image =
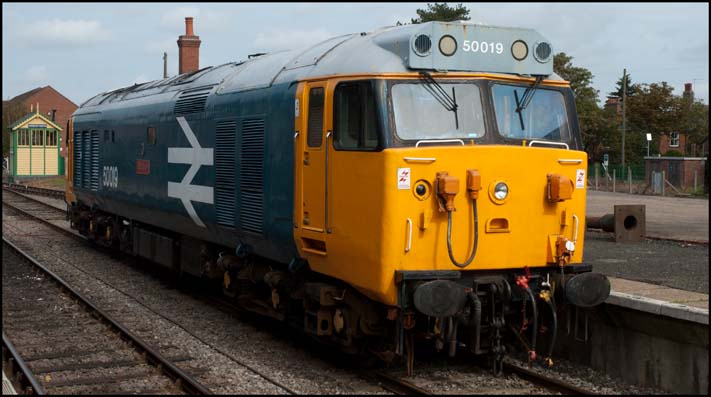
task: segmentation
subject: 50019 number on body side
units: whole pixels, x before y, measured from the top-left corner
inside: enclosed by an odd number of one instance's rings
[[[464,40],[462,47],[463,51],[467,52],[497,54],[502,54],[504,49],[503,43],[499,42],[474,41]]]

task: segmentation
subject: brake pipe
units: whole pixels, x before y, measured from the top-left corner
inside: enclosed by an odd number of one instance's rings
[[[473,260],[475,256],[477,251],[478,241],[478,214],[477,203],[476,199],[472,199],[472,206],[474,225],[474,240],[472,250],[470,255],[466,262],[462,263],[457,262],[453,254],[452,249],[451,238],[452,216],[452,212],[448,210],[447,244],[449,257],[452,263],[458,267],[463,268],[469,265]]]
[[[554,366],[553,365],[552,357],[554,346],[556,341],[557,333],[557,316],[555,303],[553,295],[550,291],[541,291],[541,296],[546,302],[551,311],[552,315],[552,325],[553,329],[550,344],[548,348],[547,356],[545,359],[546,364],[550,367]]]

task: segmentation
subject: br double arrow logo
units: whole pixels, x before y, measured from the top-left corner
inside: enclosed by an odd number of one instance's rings
[[[214,204],[213,191],[214,187],[190,184],[202,165],[213,166],[213,148],[202,148],[193,132],[184,117],[176,117],[177,121],[190,144],[192,148],[172,147],[168,148],[168,163],[190,164],[191,166],[180,183],[168,182],[167,193],[169,197],[180,199],[189,215],[196,225],[201,227],[205,227],[205,225],[198,216],[192,204],[192,201]]]

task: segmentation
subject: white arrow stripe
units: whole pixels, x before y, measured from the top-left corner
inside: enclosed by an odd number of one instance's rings
[[[168,163],[189,164],[191,165],[189,169],[180,183],[168,182],[167,196],[180,199],[189,215],[196,225],[202,227],[206,226],[197,215],[191,201],[214,204],[213,187],[208,186],[194,185],[190,184],[202,165],[213,166],[213,148],[202,148],[186,120],[182,117],[178,117],[177,120],[192,148],[168,148]]]

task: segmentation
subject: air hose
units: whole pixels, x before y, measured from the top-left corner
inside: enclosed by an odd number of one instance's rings
[[[536,304],[535,297],[529,287],[526,287],[525,290],[531,300],[532,305],[533,319],[533,324],[531,344],[531,349],[529,353],[530,360],[536,360],[536,341],[538,329],[538,317],[537,308]]]
[[[553,328],[551,340],[548,350],[547,356],[546,360],[551,367],[552,361],[551,359],[553,352],[557,334],[557,317],[555,303],[554,298],[552,293],[550,299],[546,300],[547,303],[551,310],[552,316],[552,323]]]
[[[463,268],[469,265],[473,260],[476,254],[478,242],[478,212],[477,208],[476,199],[472,199],[472,205],[474,224],[474,240],[472,250],[470,255],[466,262],[462,263],[458,263],[454,257],[452,250],[451,238],[452,216],[452,212],[448,210],[447,246],[449,257],[452,263],[458,267]]]

